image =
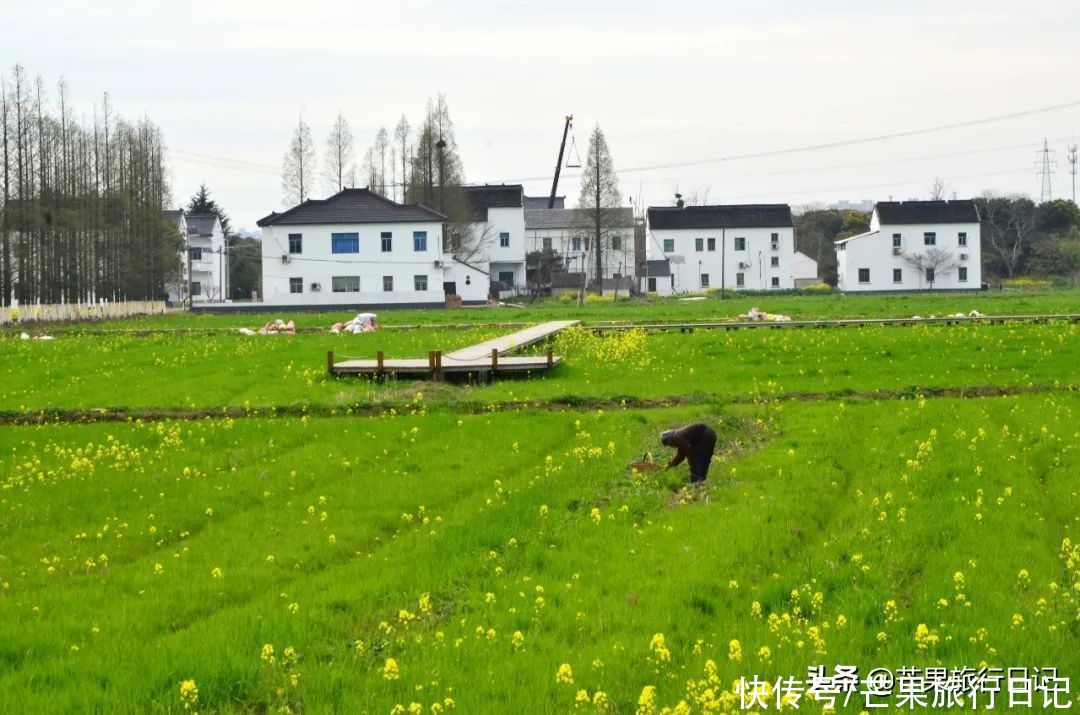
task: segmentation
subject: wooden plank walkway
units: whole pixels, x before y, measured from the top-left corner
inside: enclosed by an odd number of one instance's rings
[[[529,346],[542,341],[562,330],[580,324],[580,320],[565,320],[561,321],[550,321],[536,325],[496,338],[448,353],[443,357],[448,360],[459,361],[465,361],[481,359],[489,359],[494,350],[500,355]]]
[[[428,358],[385,359],[381,350],[376,359],[347,359],[337,362],[332,351],[327,354],[327,364],[330,374],[355,374],[429,376],[436,381],[449,374],[476,374],[487,378],[501,372],[508,373],[537,372],[549,370],[562,362],[550,349],[543,356],[503,356],[509,352],[516,351],[544,340],[562,330],[579,324],[578,319],[546,322],[445,354],[437,350],[429,351]]]

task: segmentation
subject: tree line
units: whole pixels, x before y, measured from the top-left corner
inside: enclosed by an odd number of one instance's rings
[[[142,300],[163,298],[165,282],[179,275],[183,239],[175,225],[165,219],[163,211],[170,201],[164,159],[165,147],[160,129],[146,118],[129,121],[114,115],[107,93],[89,118],[73,110],[63,78],[56,85],[56,99],[51,99],[42,78],[30,80],[23,66],[15,65],[9,77],[0,77],[0,305],[39,303],[69,303],[99,300]]]

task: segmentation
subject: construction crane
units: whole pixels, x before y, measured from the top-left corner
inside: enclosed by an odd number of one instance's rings
[[[563,162],[564,154],[566,147],[567,138],[572,125],[573,115],[566,115],[565,120],[564,129],[557,160],[551,192],[548,204],[548,209],[553,209],[554,207],[559,179]],[[570,135],[571,143],[571,155],[568,159],[567,164],[567,168],[580,168],[580,158],[572,162],[572,158],[577,155],[576,144],[574,138]]]

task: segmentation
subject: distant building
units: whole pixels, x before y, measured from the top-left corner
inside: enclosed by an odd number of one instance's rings
[[[519,185],[487,185],[463,187],[471,208],[473,221],[470,240],[475,244],[466,250],[472,254],[465,259],[476,265],[483,265],[490,275],[492,295],[506,297],[526,290],[525,245],[525,215],[523,187]]]
[[[879,202],[874,206],[868,232],[836,242],[838,289],[847,292],[874,291],[900,291],[929,289],[954,290],[981,288],[980,216],[973,200],[934,201]]]
[[[596,279],[596,258],[591,246],[593,238],[587,224],[588,214],[580,209],[525,209],[526,249],[529,253],[549,249],[555,252],[564,263],[569,273],[584,273],[590,283]],[[603,279],[633,277],[635,272],[634,229],[635,225],[632,208],[607,209],[609,219],[601,258]]]
[[[856,201],[840,200],[829,205],[829,209],[842,210],[853,210],[857,211],[870,212],[874,205],[874,200],[864,199]]]
[[[816,262],[795,250],[791,208],[785,204],[760,204],[755,205],[731,205],[652,207],[648,209],[647,275],[641,277],[642,291],[666,294],[724,288],[734,290],[775,290],[796,288],[796,269],[800,277],[816,277]],[[659,262],[666,262],[669,267],[667,276]]]
[[[308,200],[284,212],[272,213],[257,222],[262,230],[262,282],[266,304],[335,307],[345,308],[397,306],[431,307],[445,304],[445,295],[458,294],[467,305],[485,303],[489,290],[489,275],[483,266],[461,262],[443,250],[444,214],[418,204],[399,204],[366,189],[345,189],[325,200]]]
[[[526,210],[539,209],[547,209],[550,200],[550,196],[538,197],[534,197],[524,196],[524,206]],[[565,209],[565,196],[556,196],[552,209]]]
[[[181,273],[179,282],[166,284],[167,299],[174,303],[181,303],[190,299],[194,303],[224,301],[228,295],[229,260],[224,233],[219,217],[215,214],[195,214],[177,210],[165,212],[165,216],[176,223],[178,229],[185,240],[184,252],[181,257]]]

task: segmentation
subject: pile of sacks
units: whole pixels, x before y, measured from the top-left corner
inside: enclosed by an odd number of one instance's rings
[[[377,315],[373,313],[358,313],[354,318],[347,322],[343,323],[339,322],[335,323],[331,326],[330,332],[335,334],[344,333],[351,333],[355,334],[360,333],[373,332],[378,330]]]
[[[737,316],[740,319],[758,322],[790,322],[791,318],[785,315],[768,313],[755,306],[750,309],[747,314],[741,314]]]
[[[287,322],[281,319],[277,319],[267,323],[261,328],[256,331],[248,328],[239,328],[238,333],[245,335],[263,335],[292,334],[296,334],[296,325],[291,319]]]

